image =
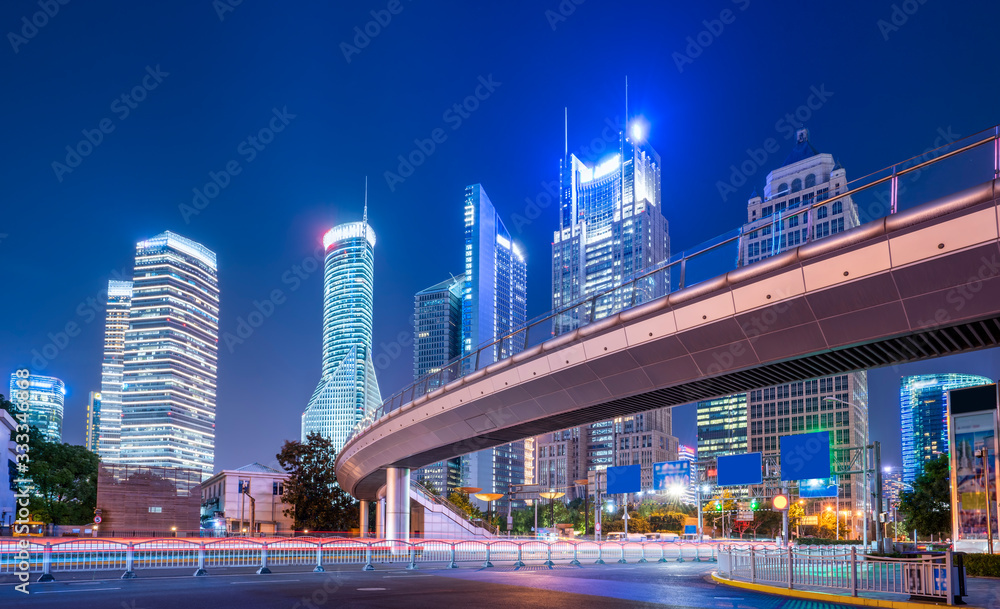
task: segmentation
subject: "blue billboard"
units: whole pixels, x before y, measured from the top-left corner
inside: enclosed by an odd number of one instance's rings
[[[641,490],[641,464],[633,464],[635,465],[607,467],[607,494],[620,494],[635,493]]]
[[[690,461],[672,461],[668,462],[653,463],[653,489],[657,491],[666,491],[671,490],[676,487],[682,487],[686,488],[690,483],[691,465]]]
[[[831,478],[829,479],[811,479],[798,481],[799,498],[830,498],[838,496],[838,485],[835,479]]]
[[[720,456],[717,460],[717,486],[729,486],[762,484],[762,453],[756,452],[736,455]]]
[[[779,438],[781,473],[780,480],[785,481],[790,481],[812,479],[823,479],[831,477],[830,433],[826,431],[783,436]]]

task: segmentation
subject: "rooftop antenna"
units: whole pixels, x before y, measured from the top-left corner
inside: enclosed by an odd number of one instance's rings
[[[627,135],[628,127],[628,78],[626,74],[625,79],[625,108],[624,129]]]
[[[564,159],[568,159],[568,107],[564,107]]]
[[[364,201],[363,222],[367,231],[368,201],[368,175],[365,178],[365,194]]]

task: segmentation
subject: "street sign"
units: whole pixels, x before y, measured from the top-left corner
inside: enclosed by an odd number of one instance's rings
[[[752,522],[754,519],[754,515],[752,510],[739,510],[736,517],[736,521],[741,522]]]
[[[99,515],[95,515],[93,520],[95,524],[98,524],[102,522],[102,517]]]

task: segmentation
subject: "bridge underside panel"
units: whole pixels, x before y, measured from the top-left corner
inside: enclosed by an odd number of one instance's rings
[[[942,356],[1000,345],[1000,247],[993,182],[935,204],[939,214],[915,209],[909,222],[903,214],[838,235],[839,244],[818,242],[696,286],[635,311],[604,320],[468,377],[392,413],[347,445],[337,464],[339,481],[357,498],[372,498],[385,480],[384,466],[417,468],[450,457],[589,422],[794,381]]]

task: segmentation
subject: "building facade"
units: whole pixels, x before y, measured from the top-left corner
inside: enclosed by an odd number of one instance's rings
[[[86,413],[86,422],[85,445],[87,449],[94,453],[98,453],[99,447],[102,395],[101,393],[91,391],[89,395]]]
[[[697,465],[698,457],[697,448],[684,445],[678,445],[678,460],[690,463],[690,468],[691,476],[689,483],[682,496],[682,502],[687,505],[695,505],[697,496],[696,490],[696,486],[699,482],[697,475]]]
[[[382,403],[371,354],[373,319],[373,284],[375,232],[368,224],[366,208],[363,221],[338,225],[324,235],[323,242],[326,253],[324,275],[322,376],[301,417],[301,438],[304,442],[310,433],[316,432],[331,440],[335,450],[340,452],[357,423],[371,416]]]
[[[214,460],[218,340],[219,292],[215,254],[201,244],[168,231],[137,244],[131,301],[124,339],[121,398],[122,402],[119,463],[134,468],[148,467],[198,470],[204,479],[212,475]]]
[[[103,361],[101,369],[101,409],[98,439],[98,454],[102,462],[109,464],[118,463],[121,449],[122,395],[125,345],[125,334],[128,329],[133,283],[129,281],[110,280],[107,291]]]
[[[463,375],[516,354],[524,349],[525,337],[523,333],[509,336],[513,330],[523,327],[527,318],[526,260],[519,246],[514,242],[481,184],[466,186],[464,200],[465,242],[464,246],[465,270],[462,292],[462,356],[474,353],[481,347],[498,341],[477,357],[463,359]],[[521,441],[472,453],[462,458],[463,486],[480,488],[487,493],[506,493],[512,485],[523,484],[525,477],[524,442]],[[505,510],[507,498],[497,501],[493,509]]]
[[[989,384],[994,381],[986,377],[974,375],[948,373],[910,376],[901,378],[900,393],[900,414],[902,435],[903,481],[912,484],[922,472],[926,463],[949,452],[947,413],[947,398],[949,390]]]
[[[431,381],[431,387],[436,388],[458,378],[457,362],[452,361],[460,356],[462,348],[462,296],[465,282],[463,274],[436,284],[417,293],[414,299],[414,380],[429,374],[438,374]],[[455,458],[430,465],[414,471],[411,478],[447,496],[461,486],[462,458]]]
[[[289,475],[281,471],[256,462],[233,470],[222,470],[204,482],[201,488],[201,520],[203,530],[218,535],[245,533],[254,535],[287,533],[294,530],[294,518],[284,513],[293,507],[284,501],[284,485]]]
[[[28,384],[27,392],[28,416],[28,424],[38,429],[44,439],[50,442],[62,443],[62,429],[64,410],[64,403],[66,392],[64,382],[58,378],[31,373],[27,378]],[[17,388],[17,381],[23,378],[12,372],[10,379],[9,395],[14,396],[16,391],[25,391]]]

